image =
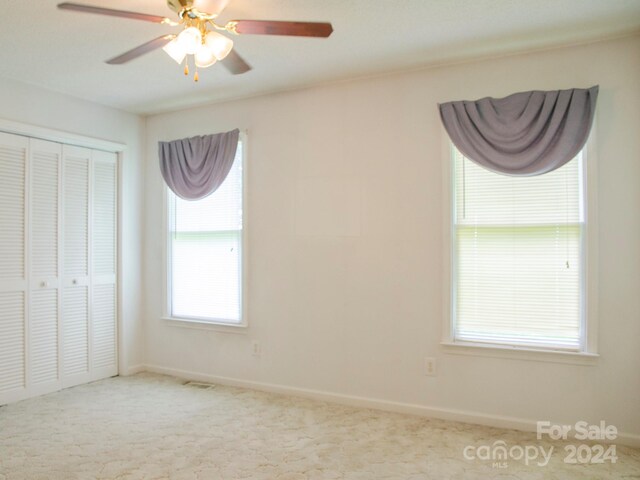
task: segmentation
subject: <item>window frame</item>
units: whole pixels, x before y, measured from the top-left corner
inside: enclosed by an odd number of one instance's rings
[[[240,285],[240,323],[227,322],[222,319],[195,317],[181,317],[172,315],[171,300],[171,285],[172,277],[170,256],[171,250],[171,234],[170,227],[172,221],[170,217],[172,210],[170,203],[169,187],[162,180],[163,223],[163,304],[162,319],[170,325],[180,327],[203,329],[231,333],[245,333],[249,326],[248,317],[248,215],[247,203],[248,198],[247,187],[248,183],[247,146],[247,133],[241,131],[238,142],[241,146],[242,156],[242,217],[240,269],[241,278]]]
[[[597,300],[598,296],[597,235],[597,166],[595,136],[596,127],[594,122],[591,134],[583,150],[583,188],[585,216],[582,239],[583,254],[582,258],[583,276],[580,280],[584,304],[581,333],[583,337],[581,350],[576,351],[548,348],[540,348],[511,344],[501,344],[479,343],[457,340],[454,334],[456,290],[454,271],[456,267],[454,204],[455,206],[454,147],[446,132],[442,129],[443,220],[443,316],[441,345],[445,353],[478,356],[482,356],[583,365],[594,365],[599,357],[597,350]]]

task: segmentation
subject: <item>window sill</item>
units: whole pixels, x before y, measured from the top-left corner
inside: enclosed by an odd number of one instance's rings
[[[549,350],[502,345],[488,345],[463,342],[443,341],[441,344],[445,353],[463,355],[515,359],[519,360],[558,363],[586,366],[591,366],[596,365],[600,357],[597,353],[579,352],[574,352],[555,350]]]
[[[174,327],[213,331],[222,333],[241,334],[246,334],[248,327],[246,324],[232,324],[185,318],[163,317],[162,320],[164,320],[166,324]]]

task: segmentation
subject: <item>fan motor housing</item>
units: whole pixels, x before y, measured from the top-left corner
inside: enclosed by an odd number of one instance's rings
[[[168,7],[177,13],[179,13],[186,8],[191,8],[193,5],[193,0],[167,0],[167,3]]]

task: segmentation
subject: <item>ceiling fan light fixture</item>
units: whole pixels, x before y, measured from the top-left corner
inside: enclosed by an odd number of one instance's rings
[[[216,63],[217,59],[212,50],[202,43],[200,47],[194,56],[195,64],[197,67],[204,68],[211,66]]]
[[[233,41],[225,36],[213,31],[209,31],[205,37],[205,43],[209,50],[210,49],[218,60],[223,60],[229,53],[233,47]]]
[[[179,42],[177,38],[175,38],[165,45],[163,49],[176,63],[181,64],[186,56],[186,52],[181,42]]]
[[[178,35],[177,40],[186,54],[195,54],[201,46],[202,42],[202,35],[199,29],[195,27],[186,28]]]
[[[185,75],[189,75],[189,64],[193,63],[188,59],[188,55],[193,55],[196,68],[194,80],[198,81],[197,67],[204,68],[224,59],[223,66],[234,75],[246,73],[252,68],[234,49],[234,41],[219,33],[238,35],[250,34],[257,35],[276,35],[325,38],[331,35],[333,28],[331,24],[326,22],[311,22],[252,20],[232,20],[220,25],[214,21],[231,0],[165,0],[168,6],[179,18],[177,22],[173,21],[166,17],[65,1],[58,4],[58,9],[132,19],[164,25],[182,26],[182,31],[177,34],[165,34],[136,47],[116,57],[109,59],[106,63],[113,65],[123,64],[162,47],[168,55],[179,64],[184,63]]]

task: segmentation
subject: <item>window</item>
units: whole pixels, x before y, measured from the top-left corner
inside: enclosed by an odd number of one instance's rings
[[[582,154],[555,171],[535,177],[513,177],[494,173],[470,161],[454,148],[453,242],[452,283],[452,317],[451,332],[454,342],[463,343],[582,352],[586,350],[585,253],[585,166]]]
[[[187,201],[180,198],[167,188],[168,200],[168,257],[167,261],[168,299],[168,313],[171,318],[235,325],[243,325],[243,161],[242,142],[239,142],[233,165],[225,181],[214,193],[203,199],[195,201]]]

